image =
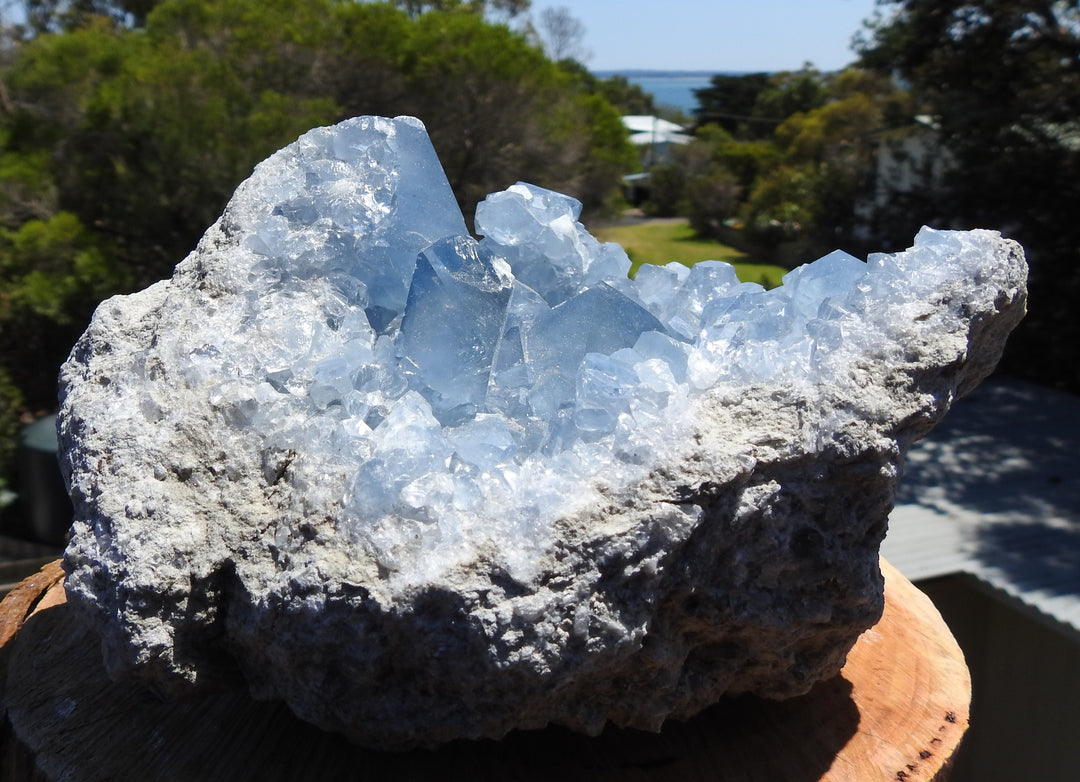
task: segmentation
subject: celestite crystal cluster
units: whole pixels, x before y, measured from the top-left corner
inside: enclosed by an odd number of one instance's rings
[[[375,746],[424,744],[556,721],[594,731],[607,720],[654,728],[669,714],[688,714],[729,690],[793,695],[838,668],[848,647],[881,609],[876,554],[904,449],[943,413],[952,397],[988,373],[1024,303],[1023,253],[993,232],[921,232],[909,252],[860,260],[838,251],[789,273],[775,291],[739,281],[728,263],[643,266],[632,280],[623,249],[596,241],[577,220],[581,205],[570,197],[521,183],[489,196],[477,209],[472,239],[420,122],[364,117],[309,132],[258,166],[171,281],[104,303],[64,369],[61,433],[77,518],[67,560],[69,592],[102,624],[110,666],[150,680],[197,682],[213,675],[215,649],[228,648],[257,694],[284,697],[301,716]]]
[[[871,257],[869,265],[839,251],[790,273],[777,291],[739,282],[730,263],[647,265],[629,280],[630,261],[619,245],[599,243],[577,220],[581,204],[564,195],[520,183],[488,197],[476,210],[477,241],[470,236],[419,122],[365,118],[307,134],[268,183],[259,171],[242,193],[259,192],[254,203],[240,195],[230,208],[245,237],[228,273],[242,294],[158,340],[225,420],[274,449],[298,453],[293,469],[311,475],[307,501],[337,511],[344,532],[368,546],[384,567],[413,581],[451,564],[482,539],[501,547],[508,566],[526,568],[549,536],[551,522],[577,500],[565,487],[594,475],[618,484],[634,478],[687,435],[688,398],[724,382],[815,381],[833,376],[867,347],[896,342],[897,313],[934,288],[936,275],[966,276],[983,261],[979,245],[960,253],[958,238],[924,230],[911,254]],[[382,163],[398,149],[393,169]]]

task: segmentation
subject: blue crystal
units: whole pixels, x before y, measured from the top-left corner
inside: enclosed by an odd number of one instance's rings
[[[215,271],[215,284],[238,295],[214,297],[210,322],[189,325],[197,335],[160,349],[177,357],[187,386],[207,391],[207,400],[230,421],[247,422],[269,448],[303,454],[290,468],[310,493],[322,492],[341,508],[344,530],[371,545],[385,568],[394,569],[407,551],[453,551],[462,529],[490,526],[492,508],[498,508],[497,527],[525,535],[541,535],[533,521],[562,507],[567,475],[577,480],[621,480],[679,446],[705,392],[737,393],[725,384],[816,384],[870,349],[905,343],[914,328],[910,302],[934,301],[943,284],[980,273],[981,258],[994,249],[972,249],[956,235],[924,230],[909,253],[872,256],[868,264],[839,251],[789,273],[777,290],[738,281],[732,265],[716,261],[642,268],[631,281],[627,254],[615,244],[601,244],[578,221],[582,204],[570,197],[521,182],[487,197],[475,212],[479,242],[471,237],[423,127],[417,120],[365,117],[312,131],[265,162],[237,192],[211,242],[234,241],[237,251]]]
[[[665,332],[663,324],[641,306],[605,283],[590,288],[548,311],[541,313],[524,333],[524,357],[535,384],[529,398],[534,413],[544,418],[571,404],[574,398],[577,371],[588,353],[612,353],[622,348],[632,347],[642,333],[648,331]]]
[[[414,387],[431,403],[434,414],[444,424],[458,423],[476,414],[483,404],[497,345],[502,334],[512,288],[509,275],[498,270],[491,256],[481,250],[475,240],[464,236],[455,236],[436,242],[420,254],[417,259],[400,331],[399,344],[405,368],[411,375]]]
[[[812,317],[816,315],[823,301],[839,293],[846,293],[867,275],[868,269],[865,263],[845,252],[837,250],[813,262],[796,268],[784,275],[782,290],[795,309],[805,317]]]
[[[490,195],[477,206],[476,229],[483,237],[482,244],[508,261],[516,279],[534,290],[551,306],[560,304],[593,284],[603,281],[614,283],[620,276],[625,280],[631,262],[617,245],[601,245],[577,220],[581,207],[581,202],[562,194],[520,182],[505,191]]]
[[[528,415],[527,394],[533,378],[527,365],[524,351],[523,332],[535,319],[538,315],[550,309],[544,300],[533,290],[518,281],[514,281],[503,332],[493,362],[492,373],[485,404],[487,410],[501,412],[511,417],[520,418]]]
[[[631,394],[638,382],[637,374],[629,361],[599,353],[587,353],[577,374],[576,399],[573,420],[576,427],[584,432],[608,432],[614,428],[619,415],[629,411]]]

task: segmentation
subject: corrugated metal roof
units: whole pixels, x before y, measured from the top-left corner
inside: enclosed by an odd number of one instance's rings
[[[991,380],[981,386],[966,399],[958,401],[944,421],[926,440],[912,449],[882,554],[912,581],[964,572],[1080,634],[1080,398],[1019,381]]]

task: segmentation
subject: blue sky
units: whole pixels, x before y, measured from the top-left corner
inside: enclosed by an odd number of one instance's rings
[[[535,20],[544,8],[565,6],[586,28],[585,46],[593,55],[584,63],[593,70],[643,69],[725,71],[768,71],[797,69],[808,60],[821,70],[835,70],[853,62],[855,56],[849,46],[854,35],[874,12],[875,0],[614,0],[532,0],[532,13]]]

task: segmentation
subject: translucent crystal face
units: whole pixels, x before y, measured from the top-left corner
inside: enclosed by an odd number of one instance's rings
[[[567,196],[520,183],[488,197],[476,210],[478,240],[471,238],[421,124],[411,119],[361,118],[307,134],[265,162],[238,191],[222,219],[235,248],[208,248],[228,256],[217,271],[220,293],[207,298],[182,329],[161,335],[160,350],[171,356],[189,389],[218,409],[222,425],[268,455],[291,453],[289,478],[306,507],[338,518],[340,531],[370,552],[392,578],[423,579],[483,550],[511,571],[531,568],[532,552],[548,543],[552,522],[584,502],[599,482],[625,486],[682,446],[693,424],[693,405],[707,390],[726,384],[844,382],[855,356],[895,350],[930,292],[945,279],[977,273],[981,252],[950,234],[923,230],[912,252],[862,261],[838,251],[789,273],[775,291],[738,281],[730,264],[646,266],[629,280],[630,261],[619,246],[599,243],[577,220],[581,204]],[[149,394],[139,404],[163,417]],[[295,531],[282,527],[279,542],[286,547]]]

